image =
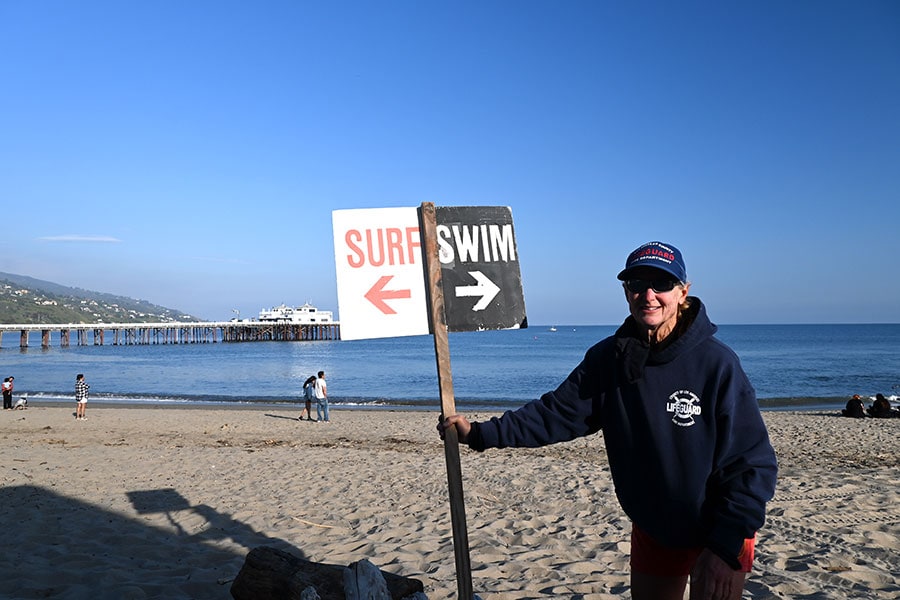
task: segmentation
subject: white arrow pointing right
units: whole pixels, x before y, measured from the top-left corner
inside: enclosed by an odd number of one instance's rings
[[[499,292],[500,288],[480,271],[470,271],[469,274],[477,281],[477,285],[465,286],[456,286],[455,291],[457,297],[466,297],[481,296],[481,299],[473,306],[472,310],[477,311],[484,310]]]

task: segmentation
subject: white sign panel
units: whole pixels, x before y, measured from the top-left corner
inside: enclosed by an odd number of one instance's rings
[[[413,207],[339,210],[332,212],[341,338],[346,340],[429,334],[424,272],[417,208]]]

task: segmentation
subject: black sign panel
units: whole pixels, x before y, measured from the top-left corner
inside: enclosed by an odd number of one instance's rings
[[[435,207],[438,243],[446,321],[449,331],[468,331],[525,328],[527,323],[518,254],[510,207],[480,207]]]

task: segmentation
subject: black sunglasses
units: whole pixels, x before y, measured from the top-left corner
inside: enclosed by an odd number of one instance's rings
[[[652,288],[655,293],[663,293],[672,291],[680,282],[670,279],[649,280],[637,279],[624,280],[624,286],[630,293],[637,294],[642,294]]]

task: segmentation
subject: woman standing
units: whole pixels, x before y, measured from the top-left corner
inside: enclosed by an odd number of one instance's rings
[[[11,376],[4,379],[2,386],[3,410],[12,410],[12,398],[14,387],[14,377]]]
[[[589,348],[584,359],[558,388],[527,405],[486,422],[471,423],[461,415],[450,415],[439,426],[440,431],[455,425],[461,442],[480,452],[487,448],[537,447],[602,432],[617,497],[631,521],[631,590],[633,600],[682,599],[690,577],[690,599],[738,600],[753,560],[755,533],[764,523],[766,502],[774,495],[777,464],[753,389],[733,351],[713,336],[718,328],[711,323],[699,298],[689,296],[690,285],[681,252],[669,243],[649,242],[632,251],[619,275],[630,315],[614,335]]]
[[[90,386],[86,382],[83,374],[78,374],[76,377],[75,389],[76,411],[76,420],[86,420],[85,411],[88,398],[88,393]]]
[[[298,419],[299,420],[303,420],[304,413],[306,414],[307,420],[312,421],[311,414],[312,401],[315,397],[315,385],[317,377],[313,375],[306,380],[303,385],[303,390],[305,405],[305,407]]]

